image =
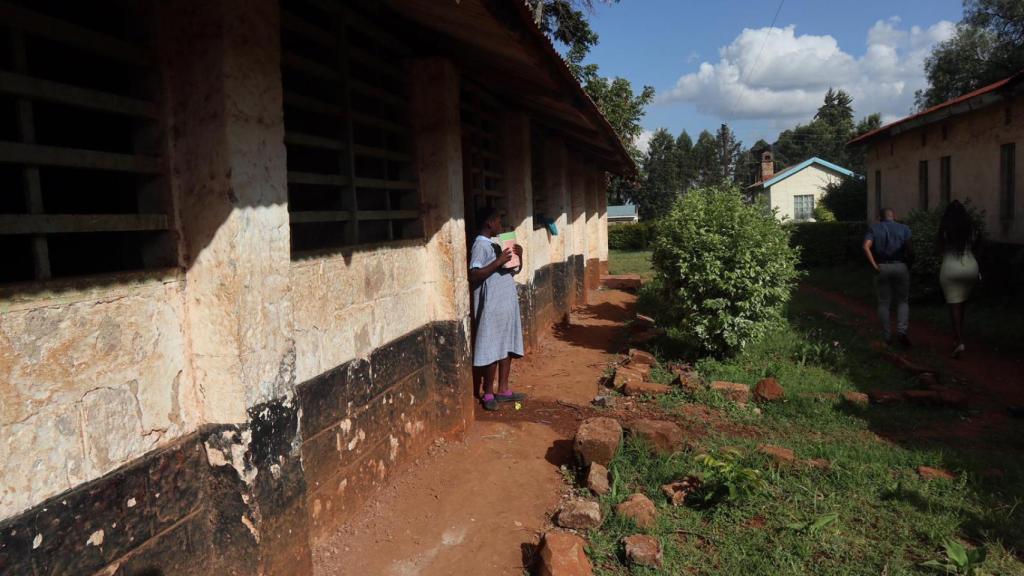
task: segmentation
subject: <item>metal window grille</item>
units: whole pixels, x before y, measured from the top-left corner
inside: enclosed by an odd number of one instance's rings
[[[875,173],[874,183],[875,191],[874,189],[875,199],[875,206],[876,212],[880,213],[883,208],[882,201],[882,176],[880,170],[876,170]]]
[[[1009,222],[1013,220],[1015,216],[1015,197],[1016,193],[1015,176],[1015,152],[1016,150],[1015,143],[1002,144],[1000,151],[1000,219],[1004,222]]]
[[[814,202],[814,195],[798,195],[794,197],[794,219],[798,221],[808,220],[813,218]]]
[[[402,59],[410,54],[409,48],[377,25],[373,16],[327,0],[316,2],[287,1],[282,4],[282,73],[292,258],[345,246],[423,237],[423,229],[408,104],[408,75]]]
[[[929,200],[928,196],[929,192],[928,169],[928,161],[922,159],[919,163],[918,185],[919,183],[919,207],[924,210],[927,210],[929,205]]]
[[[165,173],[162,113],[157,58],[151,44],[149,3],[80,3],[51,0],[0,2],[0,187],[0,251],[5,261],[0,270],[0,283],[39,280],[172,266],[177,264],[174,235],[169,232],[171,206]]]
[[[504,111],[500,103],[478,86],[464,79],[461,91],[461,124],[462,132],[465,194],[468,209],[467,218],[474,229],[477,225],[475,215],[479,209],[486,206],[507,209],[507,198],[504,185],[502,122]]]
[[[940,199],[943,205],[948,204],[951,200],[952,196],[951,191],[951,156],[945,156],[940,158]]]

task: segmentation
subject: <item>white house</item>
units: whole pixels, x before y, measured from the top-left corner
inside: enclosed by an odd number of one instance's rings
[[[771,151],[765,151],[762,155],[761,179],[747,188],[752,198],[762,201],[775,210],[780,220],[801,221],[812,220],[814,208],[822,197],[828,184],[839,181],[842,176],[852,177],[856,175],[850,170],[814,156],[775,174]]]

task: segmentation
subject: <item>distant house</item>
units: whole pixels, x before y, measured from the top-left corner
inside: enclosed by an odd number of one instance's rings
[[[1017,144],[1024,143],[1024,70],[1012,76],[887,125],[854,139],[849,145],[866,147],[866,162],[868,181],[868,219],[876,219],[880,207],[892,207],[900,216],[919,208],[935,208],[955,199],[970,199],[973,205],[985,212],[987,232],[992,240],[1024,245],[1024,211],[1018,198],[1020,183],[1024,181],[1024,167]]]
[[[804,221],[813,220],[813,210],[823,195],[827,185],[837,181],[843,176],[852,177],[856,175],[850,170],[817,157],[810,158],[776,173],[771,151],[764,151],[761,160],[761,179],[747,187],[748,195],[753,199],[764,203],[775,210],[780,220]]]
[[[626,204],[624,205],[615,205],[607,207],[607,213],[608,225],[625,224],[636,224],[639,220],[638,213],[636,205],[632,204]]]

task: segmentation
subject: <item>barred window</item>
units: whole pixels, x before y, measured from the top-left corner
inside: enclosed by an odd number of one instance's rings
[[[814,202],[814,195],[796,195],[794,198],[794,219],[798,221],[810,220],[813,216]]]
[[[943,205],[948,204],[952,198],[951,175],[951,156],[944,156],[940,158],[940,200]]]
[[[376,25],[372,18],[338,3],[321,2],[314,5],[296,1],[282,3],[282,78],[284,93],[285,144],[287,148],[288,192],[293,259],[314,251],[353,245],[423,237],[423,230],[408,107],[408,75],[402,59],[410,53],[407,47]]]
[[[507,209],[506,194],[504,188],[502,121],[503,110],[500,104],[480,87],[464,79],[461,92],[461,118],[463,149],[464,180],[467,214],[467,221],[473,229],[479,224],[475,222],[476,211],[485,206]]]
[[[928,160],[920,160],[919,165],[918,183],[919,185],[919,208],[923,210],[927,210],[929,205],[929,191],[928,168]]]
[[[173,266],[177,264],[174,236],[169,232],[171,205],[166,176],[158,65],[149,30],[152,21],[149,3],[66,2],[55,0],[26,0],[0,3],[0,109],[0,250],[5,262],[0,268],[0,282],[17,282]]]
[[[1015,143],[1001,144],[1000,151],[999,212],[1001,221],[1005,223],[1012,222],[1015,217],[1016,191],[1015,175],[1016,171],[1016,150]]]

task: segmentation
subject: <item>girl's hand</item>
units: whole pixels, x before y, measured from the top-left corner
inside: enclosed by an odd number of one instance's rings
[[[505,248],[497,258],[498,264],[499,266],[503,266],[505,264],[510,261],[513,255],[513,250],[510,248]]]

